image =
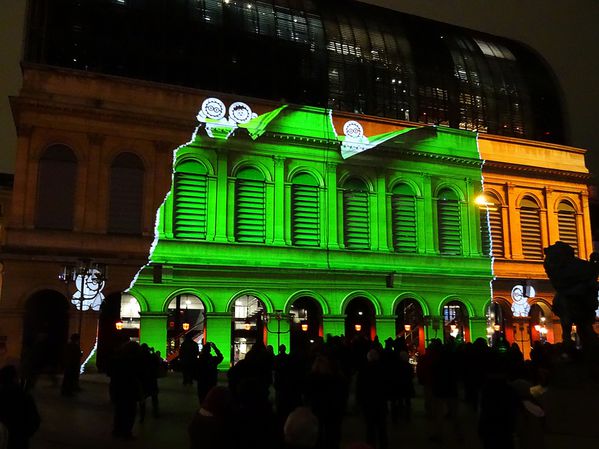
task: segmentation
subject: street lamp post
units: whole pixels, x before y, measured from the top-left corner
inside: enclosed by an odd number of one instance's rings
[[[280,346],[280,338],[281,334],[285,334],[291,332],[291,326],[290,322],[287,330],[281,330],[281,321],[284,319],[289,322],[291,318],[291,316],[287,314],[284,314],[282,310],[276,310],[274,314],[274,318],[276,319],[277,323],[277,330],[270,330],[269,325],[268,314],[266,317],[265,323],[267,332],[271,333],[275,333],[277,336],[277,350]]]

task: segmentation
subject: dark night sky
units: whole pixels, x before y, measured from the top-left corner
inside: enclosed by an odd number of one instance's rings
[[[567,133],[571,145],[589,150],[587,157],[587,165],[592,173],[599,176],[599,125],[595,118],[595,105],[599,104],[599,0],[363,0],[364,2],[399,10],[403,12],[489,33],[523,42],[531,47],[543,56],[555,73],[562,89]]]
[[[570,145],[588,149],[587,163],[592,172],[599,175],[599,123],[595,122],[594,105],[599,103],[599,24],[599,0],[364,0],[365,2],[399,10],[404,12],[517,40],[529,45],[544,57],[556,74],[563,92],[563,100]],[[5,0],[0,5],[0,39],[3,58],[0,67],[0,134],[0,171],[12,172],[14,168],[14,148],[17,142],[8,101],[8,95],[16,95],[21,84],[19,67],[25,0]]]

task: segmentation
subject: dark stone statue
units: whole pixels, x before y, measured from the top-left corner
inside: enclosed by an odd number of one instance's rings
[[[599,273],[599,254],[593,253],[589,261],[575,257],[574,249],[568,244],[559,241],[544,249],[545,256],[544,265],[545,270],[556,292],[552,307],[553,311],[560,319],[562,330],[562,337],[564,342],[570,342],[573,323],[577,328],[577,332],[583,347],[596,344],[597,336],[592,328],[595,320],[598,306],[598,288],[597,277]]]

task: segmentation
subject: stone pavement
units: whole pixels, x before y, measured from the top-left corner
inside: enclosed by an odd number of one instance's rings
[[[170,372],[168,377],[160,380],[161,417],[153,419],[148,400],[148,411],[145,423],[136,422],[134,429],[135,439],[127,442],[111,438],[112,413],[108,395],[108,379],[102,374],[84,374],[81,379],[82,392],[75,398],[64,398],[60,396],[58,387],[48,379],[41,379],[33,392],[43,419],[41,427],[31,442],[31,449],[69,449],[73,448],[100,449],[110,448],[149,449],[188,448],[187,426],[196,409],[196,388],[182,386],[180,375]],[[599,405],[599,395],[596,390],[579,390],[559,391],[553,398],[552,408],[556,413],[548,420],[554,431],[545,437],[545,448],[550,449],[599,449],[599,437],[592,432],[584,436],[564,425],[564,418],[569,425],[576,424],[580,411],[586,409],[592,414],[589,423],[595,422],[594,432],[599,426],[596,418]],[[414,410],[412,422],[390,427],[390,449],[400,448],[404,449],[481,449],[476,433],[476,417],[461,404],[460,420],[464,437],[463,441],[457,441],[451,429],[445,429],[446,439],[442,444],[429,442],[431,429],[424,417],[422,399],[420,395],[413,401]],[[344,422],[342,449],[350,442],[364,439],[364,427],[350,399],[350,408]],[[564,411],[563,419],[559,418],[560,410]],[[538,444],[535,449],[543,449],[542,444]]]

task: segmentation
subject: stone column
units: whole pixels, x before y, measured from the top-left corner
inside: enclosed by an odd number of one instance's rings
[[[469,341],[473,342],[478,338],[484,338],[486,341],[487,335],[487,317],[483,316],[481,317],[469,317]]]
[[[387,338],[395,339],[396,335],[396,316],[381,315],[377,315],[376,318],[376,333],[382,345],[384,342]]]
[[[206,341],[213,342],[222,353],[224,358],[222,363],[219,365],[219,369],[226,370],[230,367],[231,359],[231,347],[232,343],[231,339],[232,331],[232,312],[206,312]]]
[[[168,314],[164,312],[140,312],[140,343],[145,343],[150,347],[154,347],[155,351],[160,351],[162,355],[167,355],[167,320]]]
[[[345,315],[323,315],[323,334],[326,342],[326,334],[337,336],[345,334]]]
[[[274,236],[273,241],[273,245],[285,245],[284,235],[286,210],[285,209],[285,158],[278,156],[273,156],[274,162],[274,222],[273,224],[274,228],[273,232]]]

